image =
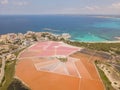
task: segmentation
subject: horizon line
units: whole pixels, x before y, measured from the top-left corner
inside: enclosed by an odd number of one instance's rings
[[[95,16],[100,15],[102,16],[103,15],[103,16],[106,15],[114,15],[119,16],[120,14],[4,14],[0,14],[0,16],[7,15],[5,16],[10,15],[12,16],[17,15],[93,15],[91,16],[97,15]]]

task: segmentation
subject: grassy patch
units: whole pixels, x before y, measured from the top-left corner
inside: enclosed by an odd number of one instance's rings
[[[4,78],[5,77],[3,82],[2,83],[2,87],[1,85],[0,90],[7,90],[8,87],[13,80],[13,78],[15,71],[15,63],[17,62],[14,61],[10,61],[12,62],[6,63],[5,68],[5,74]]]
[[[102,80],[106,89],[107,90],[115,90],[111,85],[111,83],[102,70],[97,66],[98,62],[96,61],[95,60],[95,64],[99,73]]]
[[[111,51],[119,55],[120,55],[120,43],[87,43],[83,42],[71,41],[67,40],[69,41],[63,41],[66,43],[74,46],[83,47],[94,50],[101,51],[110,52]]]
[[[18,56],[20,52],[21,52],[26,48],[24,48],[20,50],[15,52],[14,55],[15,53],[16,57]]]
[[[18,85],[21,82],[15,79],[14,79],[14,74],[15,74],[15,64],[16,64],[16,60],[13,61],[7,61],[5,66],[5,76],[4,76],[4,79],[2,80],[2,83],[1,83],[0,90],[8,90],[8,88],[13,82],[16,84],[16,81]],[[23,51],[25,48],[20,50],[20,51],[18,51],[14,53],[17,57],[21,51]],[[23,90],[23,89],[15,89],[15,90]],[[25,88],[25,90],[30,90]],[[24,85],[20,84],[21,85],[24,86]],[[18,82],[19,82],[19,83]]]
[[[30,89],[26,86],[19,80],[18,79],[14,79],[13,81],[9,86],[7,90],[32,90]]]
[[[63,63],[67,62],[67,58],[56,58],[62,62],[65,62]]]

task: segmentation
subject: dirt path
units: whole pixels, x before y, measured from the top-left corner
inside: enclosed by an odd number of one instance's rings
[[[5,66],[5,60],[3,56],[2,61],[2,65],[0,75],[0,83],[2,83],[2,79],[3,79],[5,72],[5,68],[4,70]]]

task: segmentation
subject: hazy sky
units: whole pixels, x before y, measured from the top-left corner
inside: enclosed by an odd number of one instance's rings
[[[120,0],[0,0],[0,14],[13,14],[11,15],[18,14],[119,14],[120,16]]]

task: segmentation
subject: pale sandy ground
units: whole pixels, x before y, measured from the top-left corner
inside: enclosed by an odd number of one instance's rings
[[[104,71],[105,75],[107,76],[111,83],[111,84],[113,87],[114,88],[117,90],[120,90],[120,74],[117,72],[111,67],[104,64],[100,64],[98,65],[100,69]]]

